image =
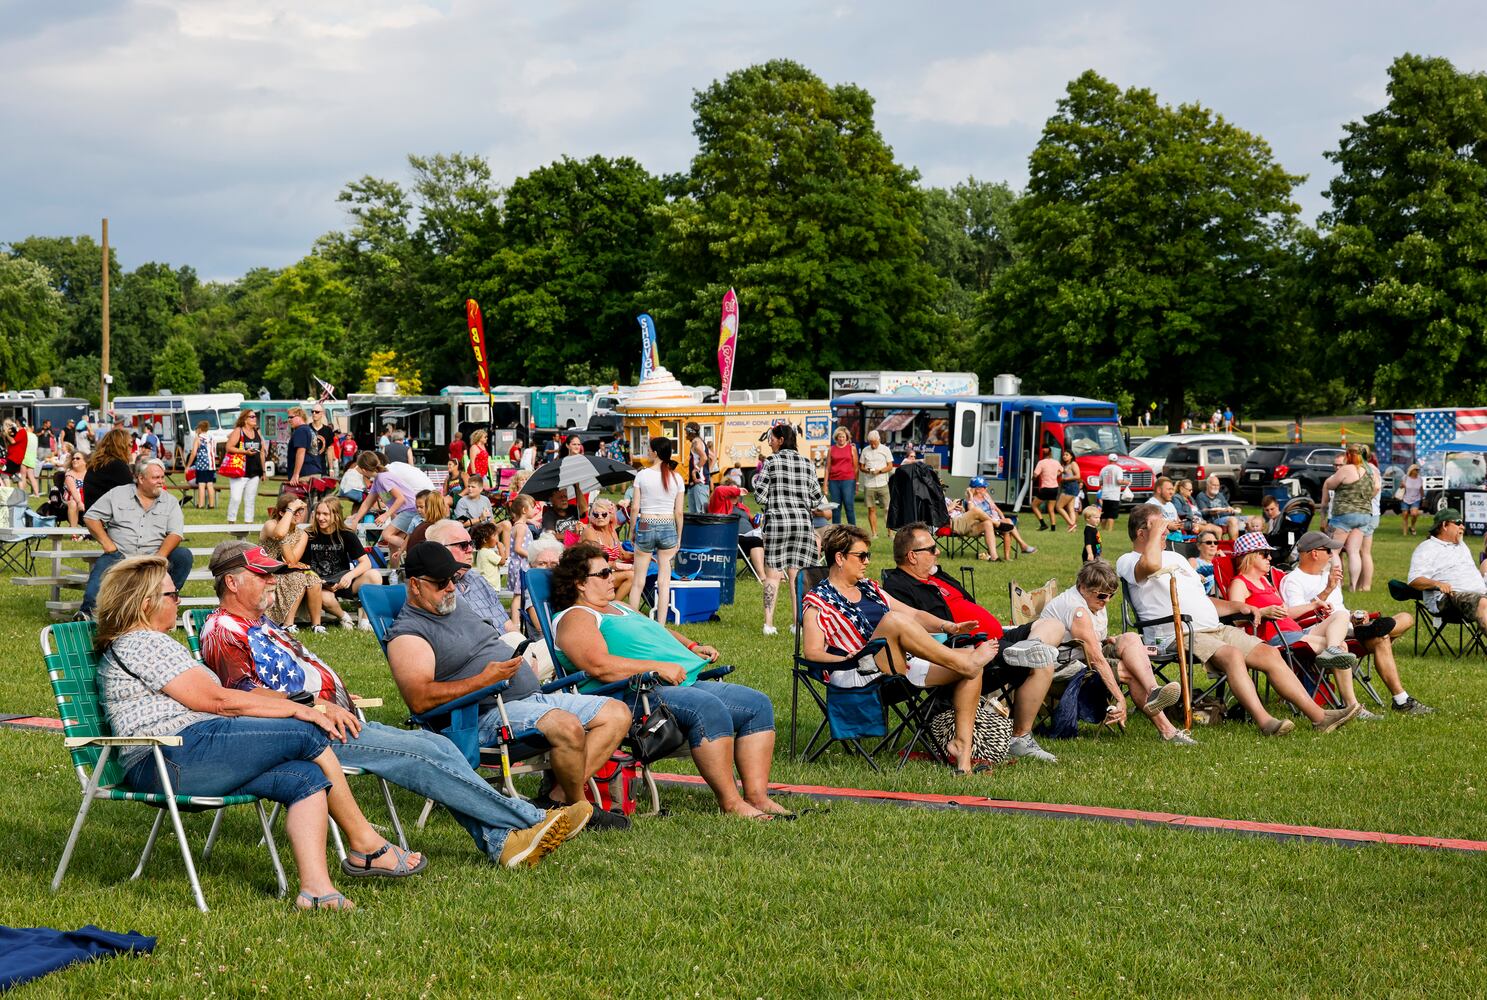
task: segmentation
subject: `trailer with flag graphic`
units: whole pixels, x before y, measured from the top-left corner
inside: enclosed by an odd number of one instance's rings
[[[1431,408],[1381,410],[1374,413],[1375,449],[1383,481],[1384,506],[1390,506],[1398,486],[1411,465],[1418,464],[1425,480],[1426,508],[1431,509],[1440,502],[1446,490],[1474,488],[1481,485],[1484,477],[1484,453],[1487,449],[1487,407],[1439,407]]]

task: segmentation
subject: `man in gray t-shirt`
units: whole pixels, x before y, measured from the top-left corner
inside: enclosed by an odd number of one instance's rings
[[[141,459],[135,469],[135,484],[112,488],[96,501],[83,516],[83,523],[103,549],[103,554],[94,560],[86,585],[80,611],[90,618],[104,574],[117,562],[132,555],[158,555],[167,559],[171,579],[178,592],[184,586],[191,571],[193,561],[190,551],[179,547],[184,535],[184,522],[179,502],[164,489],[166,474],[162,462],[157,458]]]
[[[543,692],[533,669],[517,655],[520,632],[502,633],[459,602],[452,579],[463,568],[443,544],[427,540],[408,550],[403,563],[409,600],[388,632],[387,652],[394,679],[408,707],[418,714],[505,680],[511,684],[501,695],[512,733],[535,729],[550,743],[554,784],[550,796],[554,804],[580,802],[586,782],[610,757],[628,731],[633,714],[620,700],[563,691]],[[481,703],[480,736],[482,746],[496,745],[503,721],[492,696]],[[597,811],[590,824],[613,822],[612,816],[601,817]]]

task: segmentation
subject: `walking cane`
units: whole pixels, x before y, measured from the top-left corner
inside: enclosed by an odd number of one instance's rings
[[[1182,571],[1174,567],[1163,567],[1152,576],[1167,575],[1169,582],[1169,591],[1173,622],[1175,644],[1180,674],[1179,680],[1181,688],[1184,714],[1184,729],[1190,730],[1192,726],[1191,684],[1190,667],[1187,660],[1186,639],[1182,621],[1176,578],[1176,573]]]

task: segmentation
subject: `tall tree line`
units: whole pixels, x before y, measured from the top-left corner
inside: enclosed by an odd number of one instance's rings
[[[899,163],[875,125],[873,96],[853,84],[830,85],[799,64],[779,59],[733,73],[693,95],[696,153],[686,173],[660,177],[630,158],[566,157],[502,186],[478,155],[410,156],[406,178],[356,178],[339,193],[347,224],[319,239],[300,262],[222,283],[201,282],[192,268],[151,261],[125,273],[111,260],[112,366],[121,391],[268,388],[276,397],[312,394],[315,376],[354,392],[387,371],[428,387],[472,381],[462,302],[474,296],[485,310],[493,382],[633,382],[638,370],[638,312],[657,317],[664,362],[686,380],[713,383],[719,302],[729,286],[738,291],[743,322],[735,384],[820,394],[831,368],[950,368],[1019,373],[1030,390],[1085,393],[1139,408],[1157,402],[1174,422],[1191,407],[1227,402],[1253,413],[1287,415],[1358,406],[1477,402],[1487,355],[1487,81],[1442,59],[1405,54],[1391,66],[1387,106],[1348,125],[1330,158],[1339,168],[1316,228],[1304,224],[1293,196],[1297,184],[1261,138],[1199,103],[1163,104],[1151,90],[1121,87],[1090,70],[1071,82],[1042,130],[1023,190],[970,178],[949,188],[925,187],[912,167]],[[54,383],[96,397],[101,315],[101,248],[89,237],[26,236],[0,251],[0,389]]]

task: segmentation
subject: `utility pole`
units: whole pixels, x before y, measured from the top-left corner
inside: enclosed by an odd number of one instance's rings
[[[105,216],[102,221],[102,323],[100,417],[106,423],[108,418],[110,377],[110,313],[109,298],[110,256],[108,234],[108,220]]]

